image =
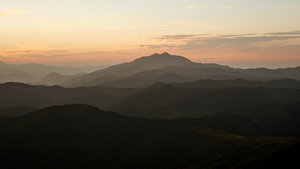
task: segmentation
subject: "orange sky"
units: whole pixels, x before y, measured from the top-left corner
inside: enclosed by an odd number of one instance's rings
[[[268,67],[272,68],[300,66],[300,18],[300,2],[295,0],[252,1],[244,0],[214,0],[207,2],[200,0],[186,0],[144,1],[130,0],[126,1],[118,0],[107,1],[101,0],[90,0],[86,1],[78,0],[71,1],[61,0],[44,1],[26,0],[9,0],[1,3],[0,12],[0,60],[9,63],[16,64],[33,62],[47,64],[79,66],[92,65],[108,65],[131,61],[138,57],[165,52],[186,57],[195,62],[226,64],[233,67]]]

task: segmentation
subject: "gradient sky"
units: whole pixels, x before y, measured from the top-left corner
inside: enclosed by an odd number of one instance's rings
[[[91,65],[105,65],[131,61],[138,57],[165,52],[186,57],[195,62],[224,64],[234,67],[246,68],[251,67],[267,67],[271,68],[300,66],[300,0],[180,0],[81,0],[1,0],[0,5],[0,60],[7,63],[17,64],[33,62],[46,64],[80,66]]]

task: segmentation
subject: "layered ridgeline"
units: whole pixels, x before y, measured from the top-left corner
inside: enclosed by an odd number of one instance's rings
[[[129,63],[124,63],[93,72],[89,74],[74,78],[58,84],[65,87],[95,86],[118,87],[145,87],[153,84],[157,82],[171,83],[182,82],[190,82],[202,79],[224,80],[225,79],[236,79],[241,78],[249,80],[265,80],[284,79],[289,78],[299,80],[300,78],[300,67],[295,68],[277,69],[268,69],[264,68],[252,69],[236,69],[216,64],[206,64],[193,62],[186,58],[181,56],[171,55],[167,53],[163,53],[161,54],[156,54],[139,58]]]
[[[18,64],[8,64],[0,61],[0,83],[11,82],[33,83],[37,83],[46,85],[50,85],[59,83],[63,81],[69,80],[70,78],[66,78],[61,81],[53,80],[55,81],[50,81],[49,77],[46,77],[48,81],[46,82],[48,83],[41,83],[45,77],[46,76],[49,75],[50,77],[51,73],[53,78],[53,73],[58,74],[62,76],[69,76],[77,74],[86,73],[90,73],[100,69],[106,68],[108,66],[91,66],[81,67],[61,66],[57,66],[45,65],[34,63],[22,64],[16,65]],[[75,76],[71,77],[72,78],[77,76]]]
[[[120,88],[98,87],[88,87],[66,88],[58,86],[34,86],[16,83],[10,83],[0,84],[0,109],[22,105],[33,107],[40,109],[49,106],[61,104],[69,104],[80,103],[92,105],[105,110],[115,111],[121,114],[132,116],[136,116],[152,118],[166,118],[189,117],[198,117],[209,114],[213,114],[240,109],[267,103],[287,102],[291,101],[294,102],[300,101],[300,82],[295,80],[248,81],[246,80],[239,79],[235,80],[201,80],[189,83],[172,83],[168,84],[162,83],[157,83],[151,86],[144,88]]]
[[[268,69],[264,68],[250,69],[237,69],[216,64],[212,64],[196,63],[182,56],[171,55],[167,53],[157,54],[157,53],[150,56],[145,56],[128,63],[124,63],[108,67],[106,66],[96,66],[73,68],[75,67],[62,67],[42,65],[33,63],[18,65],[12,65],[1,62],[0,65],[0,83],[11,82],[18,82],[42,85],[59,85],[65,87],[99,86],[110,87],[145,87],[153,84],[157,82],[169,83],[184,82],[190,82],[202,79],[222,80],[229,79],[233,79],[260,80],[291,79],[300,80],[300,67],[280,69]]]
[[[299,142],[299,139],[286,137],[273,137],[281,134],[270,133],[264,127],[253,122],[252,119],[233,114],[223,114],[195,119],[156,120],[122,116],[112,112],[106,112],[91,106],[78,105],[72,105],[49,107],[20,117],[8,118],[0,117],[0,168],[106,168],[219,168],[244,167],[252,162],[244,162],[263,155],[268,157],[270,152],[290,145]],[[281,154],[280,150],[274,154]],[[299,149],[292,151],[296,153]]]

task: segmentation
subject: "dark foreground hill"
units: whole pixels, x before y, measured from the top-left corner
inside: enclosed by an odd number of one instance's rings
[[[29,113],[35,111],[39,110],[36,108],[24,105],[19,105],[19,106],[4,108],[5,109],[0,109],[0,117],[8,117],[21,116]]]
[[[229,168],[255,157],[286,146],[299,141],[298,139],[292,138],[266,137],[256,137],[255,131],[259,130],[258,126],[252,125],[250,120],[233,115],[222,115],[222,117],[211,117],[208,119],[188,119],[158,120],[121,116],[115,113],[102,111],[94,107],[83,105],[66,105],[46,108],[21,117],[7,118],[0,118],[0,168],[98,168],[201,168]],[[221,118],[224,123],[219,123]]]
[[[247,161],[233,168],[234,169],[254,169],[277,168],[293,168],[298,165],[298,154],[300,150],[300,144],[298,141],[298,143],[288,146],[279,150],[274,151],[260,156]]]

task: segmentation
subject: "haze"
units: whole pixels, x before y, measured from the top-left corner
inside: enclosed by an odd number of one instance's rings
[[[246,68],[251,67],[266,67],[270,68],[293,67],[300,65],[300,2],[296,0],[268,0],[264,1],[252,0],[213,0],[209,1],[199,0],[155,0],[149,1],[127,0],[112,0],[108,1],[100,0],[46,0],[42,1],[28,0],[5,0],[0,2],[0,61],[12,64],[30,63],[32,62],[45,64],[78,66],[95,65],[108,65],[131,61],[139,57],[158,53],[167,52],[184,56],[195,62],[225,64],[234,67]]]

